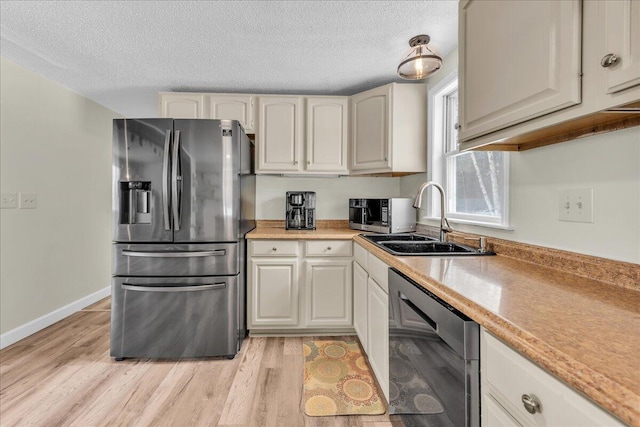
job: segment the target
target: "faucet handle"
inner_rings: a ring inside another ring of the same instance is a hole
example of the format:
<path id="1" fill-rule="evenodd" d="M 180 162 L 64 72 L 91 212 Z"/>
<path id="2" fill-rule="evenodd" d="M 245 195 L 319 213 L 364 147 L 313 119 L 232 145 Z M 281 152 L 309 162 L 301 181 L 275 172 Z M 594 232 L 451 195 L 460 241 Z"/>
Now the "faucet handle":
<path id="1" fill-rule="evenodd" d="M 487 246 L 487 239 L 484 235 L 479 237 L 466 237 L 463 239 L 467 240 L 471 240 L 478 241 L 479 245 L 479 252 L 486 252 L 488 251 Z"/>

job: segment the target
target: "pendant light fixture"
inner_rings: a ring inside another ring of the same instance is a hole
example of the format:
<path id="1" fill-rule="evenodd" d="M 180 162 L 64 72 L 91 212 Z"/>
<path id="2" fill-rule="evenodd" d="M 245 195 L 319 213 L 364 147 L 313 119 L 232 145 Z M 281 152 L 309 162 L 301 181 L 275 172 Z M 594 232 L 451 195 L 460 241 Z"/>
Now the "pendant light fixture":
<path id="1" fill-rule="evenodd" d="M 442 65 L 442 59 L 438 50 L 431 46 L 429 46 L 430 38 L 428 35 L 419 35 L 410 39 L 409 44 L 411 47 L 404 56 L 396 71 L 400 77 L 410 80 L 419 80 L 427 77 L 438 71 Z"/>

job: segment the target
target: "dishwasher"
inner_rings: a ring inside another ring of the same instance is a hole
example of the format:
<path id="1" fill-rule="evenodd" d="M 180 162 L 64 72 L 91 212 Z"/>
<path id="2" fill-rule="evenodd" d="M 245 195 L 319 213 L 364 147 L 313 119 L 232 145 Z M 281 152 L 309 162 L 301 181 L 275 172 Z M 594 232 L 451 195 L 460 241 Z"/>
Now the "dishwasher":
<path id="1" fill-rule="evenodd" d="M 400 415 L 405 426 L 480 427 L 480 381 L 479 360 L 480 348 L 479 325 L 465 315 L 395 269 L 389 269 L 389 415 Z"/>

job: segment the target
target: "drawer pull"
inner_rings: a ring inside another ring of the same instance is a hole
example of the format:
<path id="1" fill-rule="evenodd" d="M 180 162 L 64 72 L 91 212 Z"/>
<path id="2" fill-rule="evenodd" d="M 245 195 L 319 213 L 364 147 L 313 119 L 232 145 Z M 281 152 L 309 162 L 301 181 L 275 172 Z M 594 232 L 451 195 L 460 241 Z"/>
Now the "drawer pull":
<path id="1" fill-rule="evenodd" d="M 534 414 L 537 412 L 541 412 L 541 407 L 540 403 L 534 395 L 530 396 L 526 394 L 522 394 L 522 401 L 525 408 L 529 413 Z"/>
<path id="2" fill-rule="evenodd" d="M 619 61 L 619 57 L 612 53 L 611 53 L 604 56 L 601 61 L 601 66 L 605 68 L 606 68 L 610 67 L 614 65 Z"/>
<path id="3" fill-rule="evenodd" d="M 277 247 L 273 247 L 272 250 L 273 251 L 277 251 Z"/>
<path id="4" fill-rule="evenodd" d="M 332 249 L 331 245 L 330 247 L 329 245 L 327 248 L 328 251 L 331 251 Z"/>

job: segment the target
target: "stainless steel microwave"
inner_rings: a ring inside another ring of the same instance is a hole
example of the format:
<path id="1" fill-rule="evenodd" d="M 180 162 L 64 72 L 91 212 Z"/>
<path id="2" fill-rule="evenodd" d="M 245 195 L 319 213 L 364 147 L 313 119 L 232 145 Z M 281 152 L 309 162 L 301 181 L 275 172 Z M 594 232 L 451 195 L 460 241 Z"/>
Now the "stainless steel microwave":
<path id="1" fill-rule="evenodd" d="M 377 232 L 382 233 L 393 233 L 414 232 L 416 228 L 416 211 L 413 206 L 413 198 L 386 198 L 382 199 L 363 198 L 359 199 L 349 199 L 349 227 L 352 229 Z"/>

